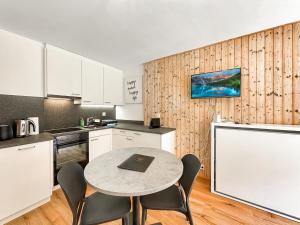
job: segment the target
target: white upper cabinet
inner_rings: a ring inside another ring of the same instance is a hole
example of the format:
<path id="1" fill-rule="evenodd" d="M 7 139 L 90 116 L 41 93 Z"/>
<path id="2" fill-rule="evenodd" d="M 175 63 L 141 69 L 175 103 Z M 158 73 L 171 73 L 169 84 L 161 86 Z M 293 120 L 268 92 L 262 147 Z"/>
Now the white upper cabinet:
<path id="1" fill-rule="evenodd" d="M 42 97 L 44 96 L 43 72 L 43 54 L 44 44 L 16 35 L 6 31 L 0 30 L 0 94 L 9 95 L 29 96 Z"/>
<path id="2" fill-rule="evenodd" d="M 124 101 L 123 78 L 123 72 L 114 68 L 108 66 L 104 66 L 104 104 L 109 105 L 124 105 Z"/>
<path id="3" fill-rule="evenodd" d="M 56 47 L 48 45 L 46 45 L 46 64 L 46 94 L 47 96 L 51 95 L 58 96 L 77 97 L 81 97 L 81 56 L 72 53 Z"/>
<path id="4" fill-rule="evenodd" d="M 102 105 L 103 103 L 103 65 L 97 62 L 84 58 L 82 60 L 82 99 L 81 103 L 84 105 Z"/>

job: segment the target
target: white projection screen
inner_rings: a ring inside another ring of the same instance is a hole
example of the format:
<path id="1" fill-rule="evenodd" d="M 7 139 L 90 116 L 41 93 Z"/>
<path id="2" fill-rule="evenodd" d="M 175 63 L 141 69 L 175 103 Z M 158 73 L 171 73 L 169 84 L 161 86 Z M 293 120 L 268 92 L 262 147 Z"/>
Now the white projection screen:
<path id="1" fill-rule="evenodd" d="M 261 207 L 300 221 L 300 132 L 258 129 L 252 129 L 225 127 L 215 127 L 215 145 L 213 150 L 215 159 L 214 178 L 215 185 L 213 191 Z"/>

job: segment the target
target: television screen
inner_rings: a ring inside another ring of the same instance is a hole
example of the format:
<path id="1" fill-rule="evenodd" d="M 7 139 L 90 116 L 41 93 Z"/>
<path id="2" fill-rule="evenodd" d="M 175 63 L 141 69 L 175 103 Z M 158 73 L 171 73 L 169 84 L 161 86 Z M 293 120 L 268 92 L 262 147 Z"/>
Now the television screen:
<path id="1" fill-rule="evenodd" d="M 212 72 L 192 75 L 191 80 L 191 96 L 193 99 L 200 98 L 229 97 L 240 97 L 241 75 L 241 68 L 233 68 L 235 69 L 224 70 L 226 71 Z"/>

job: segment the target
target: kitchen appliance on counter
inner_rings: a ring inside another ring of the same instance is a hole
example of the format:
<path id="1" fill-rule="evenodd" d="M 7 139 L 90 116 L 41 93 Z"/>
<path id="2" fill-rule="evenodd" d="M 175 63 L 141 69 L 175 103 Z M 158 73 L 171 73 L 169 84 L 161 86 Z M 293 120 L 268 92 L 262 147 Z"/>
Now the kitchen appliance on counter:
<path id="1" fill-rule="evenodd" d="M 11 139 L 13 136 L 13 130 L 12 130 L 11 126 L 3 124 L 0 124 L 0 141 Z"/>
<path id="2" fill-rule="evenodd" d="M 75 127 L 67 128 L 46 131 L 54 135 L 53 148 L 54 152 L 53 156 L 54 162 L 54 185 L 58 185 L 57 178 L 57 174 L 62 166 L 69 162 L 76 162 L 80 164 L 83 168 L 87 165 L 89 157 L 89 135 L 88 131 L 80 128 Z"/>
<path id="3" fill-rule="evenodd" d="M 38 117 L 30 117 L 34 119 L 33 120 L 29 118 L 27 119 L 25 119 L 15 120 L 16 128 L 16 137 L 21 137 L 38 134 L 40 132 L 37 130 L 38 126 Z"/>
<path id="4" fill-rule="evenodd" d="M 28 129 L 29 135 L 35 135 L 39 134 L 39 117 L 28 117 L 28 119 L 27 120 L 32 122 L 35 125 L 33 126 L 29 126 Z"/>
<path id="5" fill-rule="evenodd" d="M 149 128 L 151 129 L 156 128 L 160 128 L 160 118 L 152 118 L 150 122 Z"/>

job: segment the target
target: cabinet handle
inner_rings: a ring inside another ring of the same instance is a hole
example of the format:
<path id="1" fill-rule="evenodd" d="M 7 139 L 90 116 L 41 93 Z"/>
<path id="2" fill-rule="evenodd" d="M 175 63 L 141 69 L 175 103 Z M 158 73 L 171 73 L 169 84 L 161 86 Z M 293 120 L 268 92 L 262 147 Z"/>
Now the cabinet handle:
<path id="1" fill-rule="evenodd" d="M 130 138 L 126 138 L 127 140 L 132 141 L 132 139 Z"/>
<path id="2" fill-rule="evenodd" d="M 93 138 L 95 139 L 91 139 L 91 141 L 97 141 L 99 139 L 97 138 Z"/>
<path id="3" fill-rule="evenodd" d="M 73 96 L 79 96 L 81 94 L 76 93 L 72 93 Z"/>
<path id="4" fill-rule="evenodd" d="M 92 101 L 90 101 L 85 100 L 85 101 L 82 102 L 86 103 L 90 103 Z"/>
<path id="5" fill-rule="evenodd" d="M 104 103 L 110 104 L 112 102 L 106 102 Z"/>
<path id="6" fill-rule="evenodd" d="M 142 134 L 138 133 L 134 133 L 134 134 L 139 136 L 140 135 Z"/>
<path id="7" fill-rule="evenodd" d="M 120 131 L 120 133 L 125 133 L 125 131 Z"/>
<path id="8" fill-rule="evenodd" d="M 29 147 L 20 148 L 17 150 L 21 151 L 26 150 L 33 149 L 37 146 L 31 146 Z"/>

